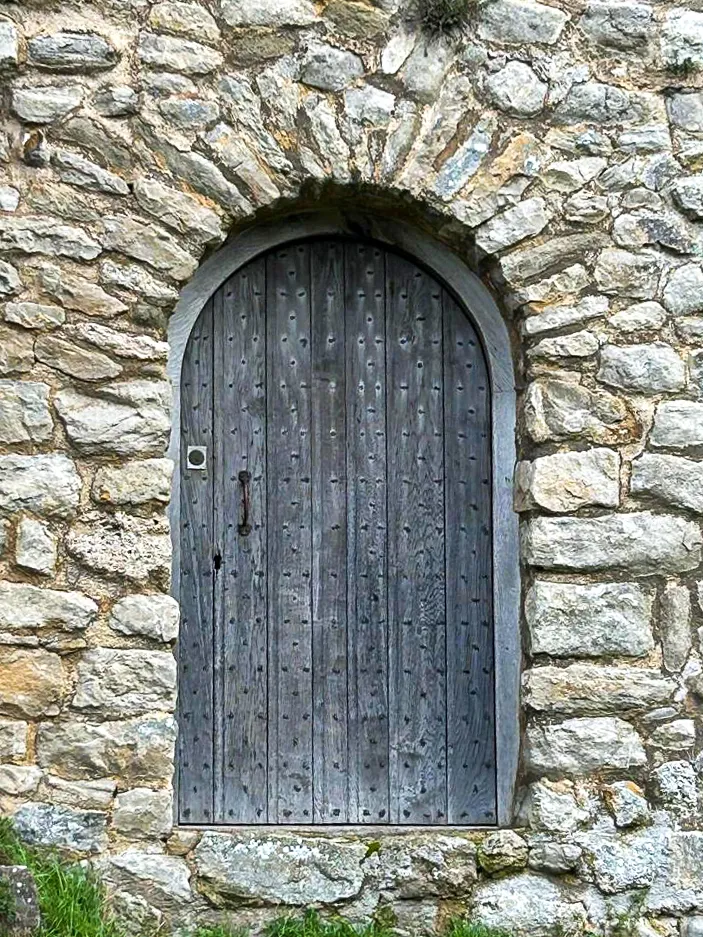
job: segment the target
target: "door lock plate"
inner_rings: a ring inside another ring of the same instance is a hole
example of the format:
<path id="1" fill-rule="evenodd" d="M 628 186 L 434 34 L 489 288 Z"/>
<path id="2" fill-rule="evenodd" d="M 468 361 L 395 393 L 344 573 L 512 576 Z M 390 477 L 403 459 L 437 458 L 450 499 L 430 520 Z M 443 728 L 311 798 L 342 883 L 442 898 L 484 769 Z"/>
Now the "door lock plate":
<path id="1" fill-rule="evenodd" d="M 187 459 L 186 468 L 191 469 L 202 470 L 206 469 L 207 459 L 207 446 L 187 446 Z"/>

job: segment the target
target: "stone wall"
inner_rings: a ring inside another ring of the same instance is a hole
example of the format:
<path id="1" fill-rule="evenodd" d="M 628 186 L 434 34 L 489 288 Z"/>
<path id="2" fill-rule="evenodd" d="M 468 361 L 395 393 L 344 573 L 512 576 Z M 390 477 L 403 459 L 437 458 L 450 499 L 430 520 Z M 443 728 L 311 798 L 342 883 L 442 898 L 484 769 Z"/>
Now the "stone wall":
<path id="1" fill-rule="evenodd" d="M 703 235 L 703 3 L 625 0 L 480 0 L 463 34 L 430 40 L 399 0 L 95 0 L 4 3 L 0 20 L 3 120 L 0 147 L 0 530 L 3 581 L 0 585 L 0 805 L 27 839 L 95 859 L 115 897 L 115 905 L 135 928 L 222 919 L 260 923 L 285 907 L 316 903 L 361 920 L 385 908 L 409 934 L 428 931 L 459 910 L 530 936 L 630 927 L 640 935 L 703 934 L 703 832 L 701 797 L 702 604 L 700 515 L 703 510 Z M 516 507 L 523 515 L 525 740 L 516 833 L 332 833 L 173 831 L 172 812 L 177 605 L 169 596 L 170 542 L 165 515 L 172 465 L 165 459 L 171 394 L 165 375 L 165 325 L 180 290 L 204 255 L 245 222 L 337 200 L 413 217 L 465 258 L 494 290 L 513 332 L 521 398 Z"/>

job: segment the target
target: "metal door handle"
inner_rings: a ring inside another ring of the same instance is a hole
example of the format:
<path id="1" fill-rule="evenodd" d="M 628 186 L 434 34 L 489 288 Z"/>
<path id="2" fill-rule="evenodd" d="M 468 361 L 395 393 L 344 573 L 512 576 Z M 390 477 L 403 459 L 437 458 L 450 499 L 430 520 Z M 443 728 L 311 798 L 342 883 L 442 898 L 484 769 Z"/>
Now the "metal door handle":
<path id="1" fill-rule="evenodd" d="M 249 522 L 250 498 L 250 489 L 251 473 L 245 470 L 241 470 L 238 476 L 242 489 L 242 503 L 243 515 L 241 523 L 238 526 L 238 531 L 241 536 L 248 536 L 251 532 L 251 526 Z"/>

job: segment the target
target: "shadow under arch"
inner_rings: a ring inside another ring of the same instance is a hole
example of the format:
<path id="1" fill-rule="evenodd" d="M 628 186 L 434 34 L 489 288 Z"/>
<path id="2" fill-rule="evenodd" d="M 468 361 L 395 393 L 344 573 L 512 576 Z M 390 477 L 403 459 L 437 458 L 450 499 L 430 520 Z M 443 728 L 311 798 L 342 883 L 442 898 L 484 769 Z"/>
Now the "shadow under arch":
<path id="1" fill-rule="evenodd" d="M 494 611 L 496 746 L 498 826 L 512 823 L 521 738 L 520 691 L 521 644 L 519 623 L 520 585 L 518 518 L 513 509 L 513 475 L 516 457 L 516 391 L 510 336 L 495 299 L 476 274 L 445 244 L 410 223 L 373 213 L 341 209 L 325 211 L 310 209 L 251 224 L 230 236 L 226 243 L 204 261 L 181 292 L 168 326 L 169 355 L 168 372 L 173 391 L 172 429 L 168 455 L 179 465 L 181 436 L 181 368 L 190 333 L 202 309 L 215 291 L 237 270 L 261 254 L 288 243 L 325 236 L 350 237 L 372 240 L 409 256 L 440 280 L 455 296 L 475 326 L 483 344 L 490 374 L 492 433 L 493 607 Z M 175 471 L 169 512 L 173 544 L 172 594 L 178 599 L 180 580 L 180 479 Z"/>

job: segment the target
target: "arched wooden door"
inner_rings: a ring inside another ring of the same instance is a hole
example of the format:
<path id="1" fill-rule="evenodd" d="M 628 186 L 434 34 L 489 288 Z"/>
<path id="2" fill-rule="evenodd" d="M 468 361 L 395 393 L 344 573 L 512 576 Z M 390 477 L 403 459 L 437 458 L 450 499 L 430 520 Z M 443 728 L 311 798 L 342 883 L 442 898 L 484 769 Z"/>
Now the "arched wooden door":
<path id="1" fill-rule="evenodd" d="M 437 279 L 405 257 L 375 243 L 329 238 L 278 247 L 236 271 L 207 302 L 191 334 L 182 367 L 179 816 L 183 824 L 490 824 L 496 821 L 495 714 L 492 604 L 490 388 L 482 346 L 466 313 Z"/>

